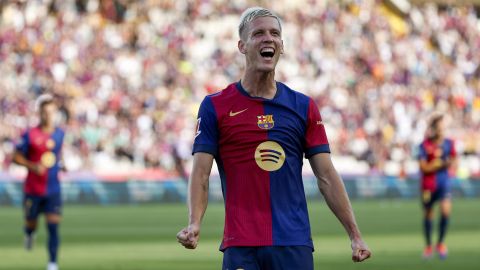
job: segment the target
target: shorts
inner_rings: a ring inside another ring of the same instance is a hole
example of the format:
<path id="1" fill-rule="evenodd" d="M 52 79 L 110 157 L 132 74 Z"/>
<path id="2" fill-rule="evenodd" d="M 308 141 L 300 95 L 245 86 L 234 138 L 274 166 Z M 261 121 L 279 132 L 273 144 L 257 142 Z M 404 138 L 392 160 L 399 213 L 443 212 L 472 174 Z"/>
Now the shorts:
<path id="1" fill-rule="evenodd" d="M 440 200 L 451 198 L 451 194 L 450 189 L 446 186 L 438 186 L 433 192 L 429 190 L 423 190 L 422 193 L 422 201 L 423 207 L 427 209 L 432 207 L 435 202 L 438 201 L 442 201 Z"/>
<path id="2" fill-rule="evenodd" d="M 222 270 L 292 270 L 313 270 L 313 251 L 311 247 L 305 246 L 264 246 L 260 247 L 229 247 L 224 251 L 223 264 Z"/>
<path id="3" fill-rule="evenodd" d="M 53 194 L 46 196 L 41 196 L 25 194 L 24 199 L 24 204 L 23 202 L 25 217 L 28 220 L 37 220 L 39 213 L 52 214 L 56 214 L 61 215 L 62 201 L 60 192 L 55 194 Z"/>

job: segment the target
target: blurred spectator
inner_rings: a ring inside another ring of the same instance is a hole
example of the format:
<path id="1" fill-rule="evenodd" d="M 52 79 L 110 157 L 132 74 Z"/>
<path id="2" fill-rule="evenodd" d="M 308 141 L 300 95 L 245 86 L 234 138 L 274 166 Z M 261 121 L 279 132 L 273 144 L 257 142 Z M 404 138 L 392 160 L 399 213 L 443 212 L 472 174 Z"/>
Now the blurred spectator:
<path id="1" fill-rule="evenodd" d="M 0 162 L 5 169 L 9 167 L 13 141 L 23 129 L 35 122 L 29 116 L 36 96 L 49 91 L 62 101 L 62 119 L 68 127 L 65 154 L 67 166 L 74 170 L 116 171 L 136 168 L 159 167 L 171 171 L 180 168 L 184 177 L 183 161 L 187 159 L 194 132 L 196 109 L 205 95 L 216 91 L 241 77 L 242 59 L 236 48 L 238 15 L 249 5 L 260 4 L 277 11 L 285 20 L 283 33 L 285 52 L 277 73 L 277 79 L 313 97 L 321 109 L 334 155 L 351 157 L 371 170 L 392 174 L 417 170 L 413 165 L 416 146 L 423 138 L 426 118 L 433 110 L 439 110 L 451 117 L 449 135 L 457 140 L 458 152 L 478 158 L 480 151 L 480 53 L 480 22 L 474 8 L 469 6 L 440 8 L 433 4 L 413 8 L 407 17 L 400 17 L 375 0 L 353 1 L 276 1 L 274 6 L 268 1 L 234 1 L 195 0 L 189 1 L 67 0 L 1 1 L 0 56 Z M 480 169 L 468 165 L 476 174 Z"/>

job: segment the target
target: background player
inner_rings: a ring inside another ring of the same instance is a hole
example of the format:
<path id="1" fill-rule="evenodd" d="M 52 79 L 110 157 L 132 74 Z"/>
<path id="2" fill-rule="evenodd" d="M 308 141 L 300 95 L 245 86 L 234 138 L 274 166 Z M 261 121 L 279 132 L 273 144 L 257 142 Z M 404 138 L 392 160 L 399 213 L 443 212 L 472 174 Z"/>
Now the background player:
<path id="1" fill-rule="evenodd" d="M 430 120 L 427 136 L 420 146 L 419 155 L 419 163 L 422 176 L 422 185 L 421 183 L 424 217 L 424 230 L 426 246 L 423 254 L 424 258 L 431 258 L 433 252 L 431 236 L 432 232 L 433 206 L 435 202 L 439 201 L 441 214 L 439 228 L 439 235 L 436 249 L 440 258 L 445 259 L 447 255 L 448 251 L 444 242 L 451 210 L 451 199 L 449 175 L 448 169 L 456 164 L 456 153 L 453 141 L 444 137 L 445 123 L 443 115 L 435 114 Z"/>
<path id="2" fill-rule="evenodd" d="M 193 149 L 194 155 L 193 168 L 190 179 L 188 200 L 189 210 L 189 225 L 177 234 L 178 241 L 187 248 L 195 248 L 198 242 L 201 222 L 208 203 L 208 181 L 214 157 L 219 167 L 226 208 L 225 228 L 223 241 L 220 249 L 224 252 L 223 269 L 313 269 L 313 246 L 301 173 L 304 153 L 309 160 L 318 181 L 319 187 L 329 206 L 344 226 L 350 236 L 353 261 L 362 261 L 370 257 L 370 251 L 361 238 L 344 186 L 331 161 L 329 146 L 319 111 L 312 99 L 289 88 L 285 85 L 274 80 L 276 65 L 283 50 L 280 19 L 268 10 L 260 8 L 250 8 L 242 14 L 239 30 L 240 40 L 237 46 L 246 59 L 246 69 L 241 81 L 230 85 L 223 91 L 205 98 L 199 110 L 198 127 Z"/>
<path id="3" fill-rule="evenodd" d="M 38 98 L 37 104 L 40 120 L 39 125 L 28 130 L 23 134 L 14 154 L 14 161 L 19 164 L 25 166 L 28 170 L 28 174 L 25 181 L 24 190 L 25 234 L 25 249 L 30 250 L 33 245 L 33 238 L 37 225 L 38 215 L 43 212 L 46 218 L 48 234 L 48 242 L 49 262 L 47 266 L 47 270 L 54 270 L 58 269 L 57 260 L 57 255 L 59 244 L 59 240 L 58 225 L 61 219 L 61 210 L 62 202 L 58 174 L 61 167 L 60 157 L 64 135 L 64 131 L 55 125 L 55 119 L 57 112 L 57 107 L 52 97 L 48 95 L 44 95 Z"/>

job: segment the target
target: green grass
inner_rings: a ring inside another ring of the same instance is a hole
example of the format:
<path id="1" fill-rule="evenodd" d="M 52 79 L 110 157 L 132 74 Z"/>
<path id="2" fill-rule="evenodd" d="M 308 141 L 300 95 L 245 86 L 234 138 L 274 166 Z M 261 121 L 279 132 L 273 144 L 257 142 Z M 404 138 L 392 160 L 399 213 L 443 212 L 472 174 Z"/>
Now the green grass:
<path id="1" fill-rule="evenodd" d="M 177 232 L 187 221 L 186 206 L 177 204 L 163 205 L 119 206 L 102 207 L 98 206 L 65 206 L 64 222 L 61 227 L 62 243 L 60 257 L 61 270 L 97 270 L 130 269 L 134 270 L 161 269 L 220 269 L 222 256 L 218 250 L 223 228 L 223 204 L 210 204 L 204 222 L 200 244 L 196 251 L 186 250 L 176 243 L 175 236 Z M 310 216 L 316 250 L 314 254 L 316 269 L 425 270 L 461 269 L 466 270 L 480 269 L 480 221 L 479 200 L 455 200 L 450 233 L 447 238 L 451 256 L 445 261 L 438 260 L 424 261 L 420 258 L 423 245 L 419 205 L 417 201 L 388 201 L 357 201 L 353 203 L 359 224 L 366 240 L 374 254 L 371 260 L 360 264 L 355 264 L 350 261 L 349 242 L 343 230 L 323 202 L 313 201 L 309 203 Z M 20 208 L 1 207 L 0 212 L 0 269 L 10 270 L 31 269 L 44 269 L 47 256 L 45 246 L 45 226 L 41 224 L 34 250 L 30 252 L 24 251 L 22 245 L 22 220 Z"/>

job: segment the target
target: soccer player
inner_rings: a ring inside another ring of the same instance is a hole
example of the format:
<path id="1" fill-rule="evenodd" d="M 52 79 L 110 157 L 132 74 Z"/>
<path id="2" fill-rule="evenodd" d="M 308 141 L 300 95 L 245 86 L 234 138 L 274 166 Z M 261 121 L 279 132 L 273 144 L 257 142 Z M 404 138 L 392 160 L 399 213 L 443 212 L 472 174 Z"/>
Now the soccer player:
<path id="1" fill-rule="evenodd" d="M 329 146 L 319 110 L 312 99 L 274 80 L 276 64 L 283 53 L 282 29 L 280 19 L 269 10 L 261 8 L 249 8 L 242 14 L 239 30 L 238 50 L 245 55 L 246 69 L 241 80 L 228 86 L 220 92 L 206 97 L 199 108 L 196 136 L 193 147 L 193 167 L 189 182 L 188 204 L 189 210 L 189 224 L 177 234 L 177 239 L 185 248 L 194 249 L 198 244 L 202 219 L 208 203 L 208 181 L 214 158 L 219 169 L 226 209 L 224 236 L 219 250 L 224 252 L 223 269 L 313 269 L 313 245 L 301 173 L 304 155 L 309 161 L 318 180 L 318 185 L 328 205 L 343 225 L 351 239 L 352 261 L 359 262 L 371 257 L 369 249 L 362 239 L 344 186 L 331 161 Z"/>
<path id="2" fill-rule="evenodd" d="M 55 125 L 55 120 L 57 108 L 53 98 L 48 95 L 41 95 L 37 101 L 37 105 L 40 120 L 38 126 L 28 129 L 21 137 L 20 141 L 17 145 L 14 160 L 16 163 L 26 167 L 28 171 L 24 186 L 24 191 L 25 235 L 25 248 L 28 250 L 32 249 L 34 237 L 34 233 L 37 227 L 37 220 L 40 213 L 45 213 L 48 233 L 48 244 L 49 262 L 47 266 L 47 270 L 58 270 L 57 255 L 59 244 L 59 237 L 58 228 L 61 218 L 61 207 L 62 205 L 58 173 L 61 168 L 60 156 L 64 137 L 64 131 Z"/>
<path id="3" fill-rule="evenodd" d="M 426 246 L 423 253 L 423 257 L 427 259 L 431 258 L 433 253 L 431 234 L 432 234 L 433 206 L 439 200 L 441 214 L 439 228 L 439 235 L 436 250 L 441 259 L 446 259 L 448 251 L 444 241 L 448 225 L 451 208 L 451 197 L 449 175 L 448 169 L 456 164 L 456 153 L 454 143 L 451 139 L 447 139 L 444 134 L 445 124 L 443 115 L 436 114 L 431 117 L 426 138 L 419 147 L 419 163 L 422 176 L 421 186 L 424 218 L 424 233 L 426 242 Z"/>

